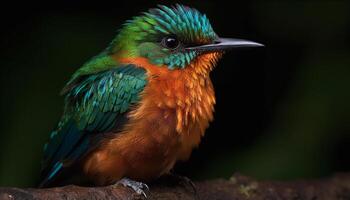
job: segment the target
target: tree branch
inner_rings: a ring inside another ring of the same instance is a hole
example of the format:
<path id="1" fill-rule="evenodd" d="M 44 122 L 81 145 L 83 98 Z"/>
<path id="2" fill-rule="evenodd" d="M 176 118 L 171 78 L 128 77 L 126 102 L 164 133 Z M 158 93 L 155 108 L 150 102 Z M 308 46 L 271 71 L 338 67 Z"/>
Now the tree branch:
<path id="1" fill-rule="evenodd" d="M 214 180 L 195 183 L 197 190 L 196 195 L 191 187 L 178 185 L 172 186 L 166 183 L 159 183 L 150 185 L 150 191 L 148 195 L 148 199 L 157 199 L 192 200 L 196 199 L 211 200 L 295 200 L 350 200 L 350 174 L 338 174 L 332 177 L 318 180 L 304 180 L 287 182 L 275 181 L 258 181 L 251 178 L 236 174 L 229 180 Z M 108 199 L 127 200 L 141 199 L 142 197 L 135 194 L 131 189 L 120 186 L 94 187 L 80 187 L 71 185 L 63 187 L 44 189 L 36 189 L 4 188 L 0 188 L 0 199 L 18 200 L 19 199 L 37 199 L 41 200 L 48 199 Z"/>

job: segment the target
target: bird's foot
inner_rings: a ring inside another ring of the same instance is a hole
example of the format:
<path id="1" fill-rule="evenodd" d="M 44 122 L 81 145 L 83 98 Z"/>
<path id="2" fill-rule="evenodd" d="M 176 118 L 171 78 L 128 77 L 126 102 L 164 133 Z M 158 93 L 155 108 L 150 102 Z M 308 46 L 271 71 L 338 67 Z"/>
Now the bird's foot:
<path id="1" fill-rule="evenodd" d="M 177 175 L 179 174 L 170 173 L 168 174 L 167 174 L 165 178 L 169 180 L 169 178 L 171 182 L 181 185 L 186 188 L 187 187 L 189 186 L 193 191 L 194 194 L 197 195 L 197 190 L 195 185 L 192 181 L 192 180 L 185 176 Z"/>
<path id="2" fill-rule="evenodd" d="M 120 180 L 115 184 L 117 185 L 121 185 L 125 187 L 128 187 L 132 189 L 139 195 L 141 195 L 147 198 L 146 192 L 144 191 L 149 192 L 149 187 L 144 183 L 135 181 L 127 178 L 124 178 Z"/>

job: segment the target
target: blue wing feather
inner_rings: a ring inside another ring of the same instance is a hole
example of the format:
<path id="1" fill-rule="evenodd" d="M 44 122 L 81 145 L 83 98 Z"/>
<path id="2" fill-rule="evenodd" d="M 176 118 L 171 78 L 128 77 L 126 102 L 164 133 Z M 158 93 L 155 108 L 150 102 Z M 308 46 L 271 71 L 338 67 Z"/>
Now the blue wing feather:
<path id="1" fill-rule="evenodd" d="M 137 103 L 140 97 L 139 96 L 147 83 L 146 74 L 144 69 L 130 65 L 124 65 L 105 71 L 99 73 L 86 76 L 78 83 L 70 81 L 73 86 L 66 92 L 66 104 L 64 116 L 58 126 L 57 130 L 53 131 L 52 136 L 49 141 L 45 146 L 41 187 L 49 185 L 50 181 L 56 177 L 65 169 L 83 157 L 86 153 L 95 148 L 98 141 L 104 138 L 97 136 L 114 129 L 119 130 L 124 125 L 126 112 L 130 109 L 130 105 Z"/>

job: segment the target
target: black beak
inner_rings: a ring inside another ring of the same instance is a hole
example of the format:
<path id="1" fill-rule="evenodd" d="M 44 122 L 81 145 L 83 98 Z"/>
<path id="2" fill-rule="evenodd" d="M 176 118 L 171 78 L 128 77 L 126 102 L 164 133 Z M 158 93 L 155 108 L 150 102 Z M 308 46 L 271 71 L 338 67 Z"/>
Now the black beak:
<path id="1" fill-rule="evenodd" d="M 262 47 L 265 45 L 255 42 L 241 39 L 227 38 L 220 38 L 213 43 L 214 44 L 209 44 L 200 46 L 188 47 L 187 49 L 192 50 L 205 51 L 203 52 L 210 51 L 218 51 L 227 50 L 235 48 L 248 47 Z"/>

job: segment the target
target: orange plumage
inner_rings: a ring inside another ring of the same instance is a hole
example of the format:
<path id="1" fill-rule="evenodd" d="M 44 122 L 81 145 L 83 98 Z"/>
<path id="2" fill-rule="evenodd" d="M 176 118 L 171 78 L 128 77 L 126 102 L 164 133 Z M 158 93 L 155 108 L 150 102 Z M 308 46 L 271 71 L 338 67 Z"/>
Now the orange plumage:
<path id="1" fill-rule="evenodd" d="M 213 117 L 215 99 L 213 86 L 209 77 L 209 73 L 217 60 L 221 55 L 221 53 L 208 53 L 200 56 L 186 68 L 181 70 L 171 70 L 166 67 L 161 67 L 150 64 L 147 59 L 138 57 L 138 58 L 117 59 L 119 63 L 132 64 L 146 69 L 148 77 L 148 83 L 141 95 L 141 101 L 134 110 L 128 115 L 129 121 L 120 134 L 115 138 L 107 140 L 97 149 L 90 154 L 83 163 L 83 170 L 92 180 L 101 185 L 111 183 L 124 177 L 128 177 L 137 180 L 148 180 L 156 178 L 168 172 L 178 160 L 184 160 L 188 159 L 193 148 L 199 145 L 200 140 Z"/>

